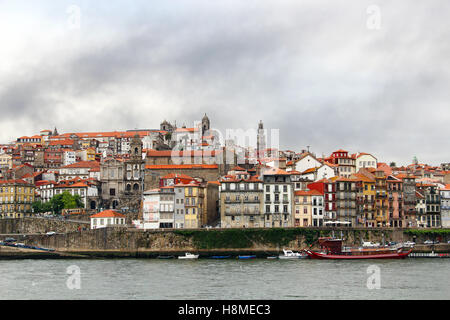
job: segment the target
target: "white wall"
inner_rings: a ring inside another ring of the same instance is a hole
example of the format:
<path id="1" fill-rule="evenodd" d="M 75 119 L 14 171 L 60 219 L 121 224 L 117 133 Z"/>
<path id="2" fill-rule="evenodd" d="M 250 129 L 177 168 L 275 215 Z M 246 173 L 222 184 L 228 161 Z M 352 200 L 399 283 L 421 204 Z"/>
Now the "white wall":
<path id="1" fill-rule="evenodd" d="M 323 164 L 310 155 L 307 155 L 302 159 L 296 162 L 295 166 L 295 170 L 301 172 L 311 168 L 323 166 L 321 165 Z"/>

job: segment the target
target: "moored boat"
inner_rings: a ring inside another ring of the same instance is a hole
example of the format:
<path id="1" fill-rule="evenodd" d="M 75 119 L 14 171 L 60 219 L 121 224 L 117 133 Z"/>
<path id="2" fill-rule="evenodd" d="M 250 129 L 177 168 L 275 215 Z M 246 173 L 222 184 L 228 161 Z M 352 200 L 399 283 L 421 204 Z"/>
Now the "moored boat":
<path id="1" fill-rule="evenodd" d="M 176 257 L 172 256 L 159 256 L 156 258 L 161 259 L 172 259 Z"/>
<path id="2" fill-rule="evenodd" d="M 308 255 L 304 253 L 294 252 L 291 250 L 287 250 L 283 249 L 283 255 L 280 254 L 279 257 L 279 259 L 298 259 L 307 258 L 308 256 Z"/>
<path id="3" fill-rule="evenodd" d="M 256 258 L 256 255 L 240 255 L 239 254 L 238 259 L 252 259 Z"/>
<path id="4" fill-rule="evenodd" d="M 216 259 L 226 259 L 230 258 L 229 254 L 228 256 L 212 256 L 209 258 Z"/>
<path id="5" fill-rule="evenodd" d="M 199 257 L 199 255 L 198 254 L 194 254 L 187 252 L 186 252 L 184 256 L 178 256 L 178 259 L 198 259 Z"/>
<path id="6" fill-rule="evenodd" d="M 342 243 L 343 239 L 336 239 L 329 237 L 323 237 L 318 240 L 320 246 L 322 250 L 321 252 L 317 252 L 310 250 L 304 250 L 309 257 L 315 259 L 401 259 L 407 257 L 412 251 L 412 249 L 406 249 L 402 246 L 394 247 L 382 247 L 368 248 L 364 247 L 352 248 L 347 248 L 343 249 Z"/>

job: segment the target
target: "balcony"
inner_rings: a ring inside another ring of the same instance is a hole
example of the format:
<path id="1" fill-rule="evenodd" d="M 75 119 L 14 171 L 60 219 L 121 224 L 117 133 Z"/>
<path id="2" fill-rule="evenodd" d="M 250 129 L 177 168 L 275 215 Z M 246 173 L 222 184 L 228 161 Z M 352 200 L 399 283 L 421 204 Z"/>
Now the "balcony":
<path id="1" fill-rule="evenodd" d="M 244 203 L 260 203 L 260 199 L 244 199 Z"/>

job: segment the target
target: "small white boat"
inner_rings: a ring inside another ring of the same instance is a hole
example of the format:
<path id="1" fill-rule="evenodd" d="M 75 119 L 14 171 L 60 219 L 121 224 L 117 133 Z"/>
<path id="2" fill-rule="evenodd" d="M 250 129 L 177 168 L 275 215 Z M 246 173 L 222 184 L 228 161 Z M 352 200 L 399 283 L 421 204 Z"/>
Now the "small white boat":
<path id="1" fill-rule="evenodd" d="M 283 255 L 280 254 L 279 257 L 279 259 L 298 259 L 307 258 L 308 256 L 307 254 L 299 253 L 298 252 L 294 252 L 291 250 L 287 250 L 283 249 Z"/>
<path id="2" fill-rule="evenodd" d="M 199 257 L 198 253 L 197 255 L 189 253 L 188 251 L 186 254 L 185 252 L 185 256 L 179 256 L 178 259 L 198 259 Z"/>

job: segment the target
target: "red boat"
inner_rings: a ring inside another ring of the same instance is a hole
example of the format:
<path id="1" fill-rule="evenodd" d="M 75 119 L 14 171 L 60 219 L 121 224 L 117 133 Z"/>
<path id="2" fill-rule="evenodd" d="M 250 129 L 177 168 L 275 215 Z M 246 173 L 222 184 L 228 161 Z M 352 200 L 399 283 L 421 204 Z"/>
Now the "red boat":
<path id="1" fill-rule="evenodd" d="M 405 258 L 412 252 L 412 248 L 408 250 L 402 247 L 390 247 L 368 248 L 343 248 L 342 244 L 343 240 L 341 239 L 336 239 L 329 237 L 318 238 L 319 244 L 323 252 L 317 252 L 309 250 L 303 250 L 313 259 L 400 259 Z"/>

